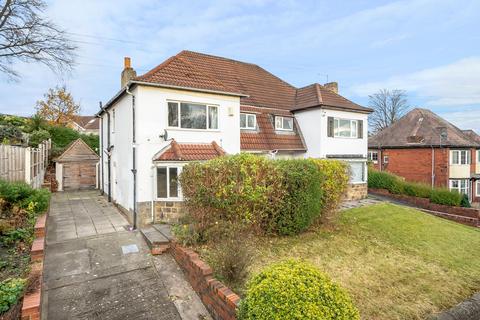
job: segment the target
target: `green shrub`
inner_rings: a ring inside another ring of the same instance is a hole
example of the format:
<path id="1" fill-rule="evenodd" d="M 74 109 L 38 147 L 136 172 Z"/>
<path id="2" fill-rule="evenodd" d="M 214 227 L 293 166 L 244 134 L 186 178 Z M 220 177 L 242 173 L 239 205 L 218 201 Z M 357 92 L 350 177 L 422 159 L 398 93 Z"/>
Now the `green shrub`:
<path id="1" fill-rule="evenodd" d="M 378 171 L 370 169 L 368 172 L 368 187 L 371 188 L 381 189 L 385 189 L 393 193 L 399 193 L 403 190 L 403 186 L 401 186 L 401 181 L 398 177 L 387 172 L 382 171 Z"/>
<path id="2" fill-rule="evenodd" d="M 462 197 L 460 205 L 461 207 L 470 208 L 471 206 L 468 196 L 465 194 L 463 194 Z"/>
<path id="3" fill-rule="evenodd" d="M 34 131 L 32 132 L 29 137 L 29 146 L 32 147 L 38 147 L 39 144 L 46 140 L 50 139 L 50 134 L 48 131 L 41 129 L 42 130 Z"/>
<path id="4" fill-rule="evenodd" d="M 21 130 L 18 128 L 12 125 L 8 124 L 9 125 L 0 125 L 0 143 L 4 143 L 15 144 L 21 143 L 23 139 L 23 135 Z"/>
<path id="5" fill-rule="evenodd" d="M 248 282 L 246 296 L 241 302 L 239 310 L 239 320 L 273 320 L 294 319 L 351 320 L 360 319 L 359 313 L 347 293 L 320 271 L 310 264 L 293 260 L 289 260 L 268 267 L 259 274 L 255 276 Z"/>
<path id="6" fill-rule="evenodd" d="M 21 182 L 7 182 L 0 179 L 0 197 L 6 201 L 11 205 L 15 205 L 21 208 L 30 210 L 36 214 L 44 212 L 47 208 L 49 203 L 50 197 L 50 192 L 45 189 L 35 189 L 31 188 L 28 184 Z"/>
<path id="7" fill-rule="evenodd" d="M 433 203 L 444 205 L 453 206 L 460 206 L 462 200 L 462 196 L 460 193 L 449 191 L 451 190 L 445 189 L 435 189 L 431 191 L 430 201 Z"/>
<path id="8" fill-rule="evenodd" d="M 309 227 L 314 220 L 321 215 L 322 193 L 321 187 L 323 178 L 317 165 L 313 161 L 304 159 L 295 159 L 293 160 L 278 160 L 274 162 L 278 170 L 281 177 L 281 187 L 285 192 L 278 212 L 273 218 L 271 228 L 273 232 L 282 235 L 288 235 L 297 234 Z"/>
<path id="9" fill-rule="evenodd" d="M 246 153 L 237 155 L 217 158 L 203 163 L 194 162 L 185 166 L 180 177 L 185 204 L 194 222 L 198 232 L 203 233 L 220 221 L 226 221 L 254 229 L 258 232 L 268 229 L 268 221 L 278 210 L 285 192 L 282 188 L 282 179 L 274 162 L 265 158 Z"/>
<path id="10" fill-rule="evenodd" d="M 342 195 L 345 193 L 348 186 L 350 177 L 348 164 L 345 162 L 336 160 L 316 159 L 311 159 L 318 167 L 323 177 L 321 181 L 322 199 L 321 203 L 324 211 L 329 212 L 336 210 L 341 200 Z"/>
<path id="11" fill-rule="evenodd" d="M 98 153 L 99 147 L 99 136 L 91 134 L 82 134 L 68 127 L 60 126 L 55 126 L 51 125 L 47 127 L 47 131 L 50 133 L 52 141 L 52 156 L 54 157 L 61 154 L 66 147 L 72 142 L 80 138 L 88 144 L 92 149 Z"/>
<path id="12" fill-rule="evenodd" d="M 404 183 L 404 191 L 406 195 L 422 198 L 430 198 L 430 195 L 432 190 L 431 186 L 425 185 L 426 184 L 414 183 Z"/>
<path id="13" fill-rule="evenodd" d="M 9 310 L 11 306 L 15 305 L 18 301 L 22 295 L 26 284 L 26 280 L 18 278 L 11 279 L 7 279 L 1 282 L 0 283 L 0 314 L 5 312 Z"/>

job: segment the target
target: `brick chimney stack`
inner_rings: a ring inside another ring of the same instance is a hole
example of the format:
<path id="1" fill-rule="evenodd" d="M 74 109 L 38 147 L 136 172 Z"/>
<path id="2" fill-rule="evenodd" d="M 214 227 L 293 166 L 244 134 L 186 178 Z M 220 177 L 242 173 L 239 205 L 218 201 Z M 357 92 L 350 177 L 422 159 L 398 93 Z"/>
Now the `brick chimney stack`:
<path id="1" fill-rule="evenodd" d="M 124 60 L 124 68 L 121 74 L 121 88 L 125 87 L 126 84 L 132 79 L 136 77 L 136 72 L 131 66 L 131 61 L 130 57 L 125 57 Z"/>
<path id="2" fill-rule="evenodd" d="M 324 87 L 327 89 L 333 92 L 338 94 L 338 83 L 336 82 L 328 82 L 330 83 L 326 83 L 325 82 Z"/>

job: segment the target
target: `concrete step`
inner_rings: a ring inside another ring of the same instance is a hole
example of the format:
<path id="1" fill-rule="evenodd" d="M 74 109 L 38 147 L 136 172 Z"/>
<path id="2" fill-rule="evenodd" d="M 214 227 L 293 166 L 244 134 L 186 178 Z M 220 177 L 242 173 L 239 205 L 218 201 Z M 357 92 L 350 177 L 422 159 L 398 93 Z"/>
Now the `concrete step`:
<path id="1" fill-rule="evenodd" d="M 159 231 L 155 228 L 151 226 L 139 229 L 145 239 L 150 249 L 152 255 L 157 255 L 161 254 L 165 252 L 169 249 L 170 245 L 170 240 L 166 237 Z"/>
<path id="2" fill-rule="evenodd" d="M 154 224 L 153 227 L 154 228 L 157 230 L 170 241 L 174 240 L 173 239 L 173 235 L 171 229 L 171 225 L 165 224 Z"/>

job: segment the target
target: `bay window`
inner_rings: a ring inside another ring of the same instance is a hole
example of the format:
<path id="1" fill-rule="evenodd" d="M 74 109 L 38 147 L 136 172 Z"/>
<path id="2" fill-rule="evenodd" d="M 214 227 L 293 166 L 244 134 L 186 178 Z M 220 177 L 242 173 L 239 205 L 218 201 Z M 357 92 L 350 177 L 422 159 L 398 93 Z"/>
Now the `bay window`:
<path id="1" fill-rule="evenodd" d="M 275 129 L 278 130 L 289 131 L 293 131 L 293 118 L 291 117 L 275 116 Z"/>
<path id="2" fill-rule="evenodd" d="M 180 168 L 173 166 L 160 166 L 156 168 L 156 180 L 157 198 L 162 199 L 176 199 L 180 198 L 180 187 L 178 179 L 180 172 Z"/>
<path id="3" fill-rule="evenodd" d="M 168 127 L 174 127 L 190 129 L 218 129 L 218 107 L 202 104 L 179 102 L 168 102 Z"/>
<path id="4" fill-rule="evenodd" d="M 242 129 L 246 129 L 255 130 L 256 128 L 256 116 L 255 114 L 251 114 L 241 113 L 240 116 L 240 128 Z"/>
<path id="5" fill-rule="evenodd" d="M 451 153 L 451 164 L 454 165 L 466 165 L 470 164 L 470 150 L 452 150 Z"/>

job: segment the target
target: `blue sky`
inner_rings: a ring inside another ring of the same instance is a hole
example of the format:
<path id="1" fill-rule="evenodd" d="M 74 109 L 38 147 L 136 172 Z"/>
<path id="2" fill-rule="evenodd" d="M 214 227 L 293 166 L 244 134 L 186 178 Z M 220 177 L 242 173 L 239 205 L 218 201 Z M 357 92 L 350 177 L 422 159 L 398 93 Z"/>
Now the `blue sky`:
<path id="1" fill-rule="evenodd" d="M 35 103 L 52 86 L 66 84 L 81 104 L 83 114 L 92 114 L 98 110 L 98 101 L 106 101 L 118 91 L 124 55 L 132 57 L 132 64 L 139 74 L 146 72 L 170 56 L 184 49 L 209 53 L 258 64 L 295 86 L 302 86 L 315 82 L 338 81 L 341 94 L 360 104 L 368 105 L 368 95 L 382 88 L 407 90 L 410 105 L 432 109 L 463 129 L 473 128 L 480 133 L 480 0 L 459 1 L 425 0 L 399 1 L 278 1 L 261 0 L 245 1 L 163 1 L 141 0 L 133 1 L 113 0 L 49 1 L 48 16 L 59 25 L 68 30 L 70 36 L 79 47 L 77 64 L 71 76 L 57 76 L 41 65 L 21 64 L 17 66 L 23 77 L 19 82 L 10 82 L 0 76 L 0 112 L 27 115 L 33 114 Z"/>

